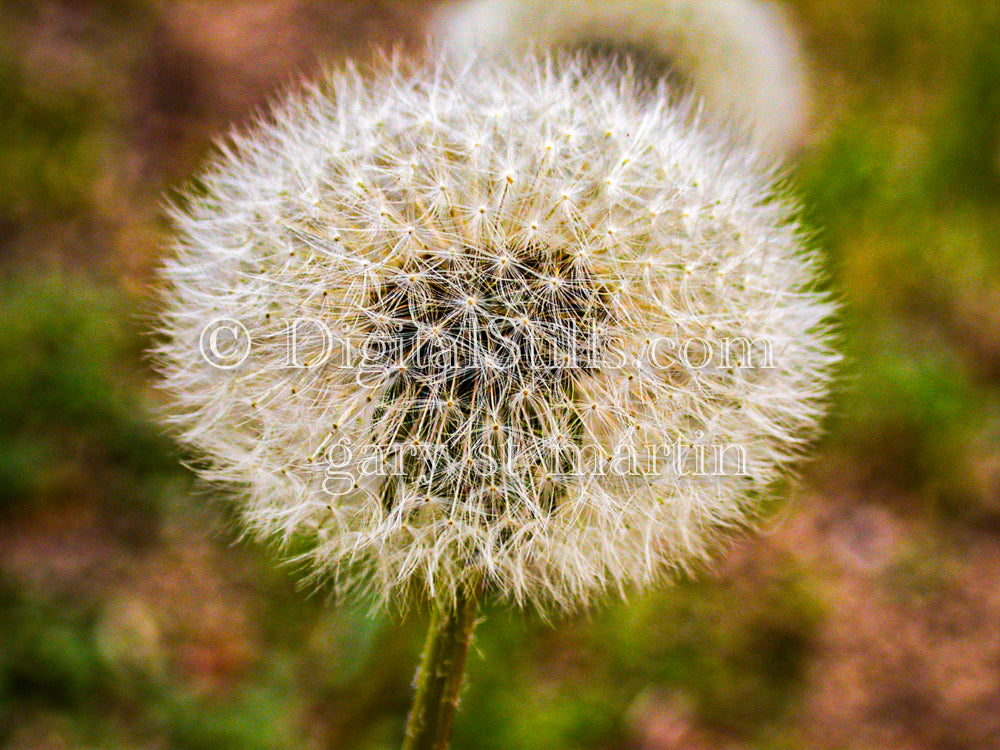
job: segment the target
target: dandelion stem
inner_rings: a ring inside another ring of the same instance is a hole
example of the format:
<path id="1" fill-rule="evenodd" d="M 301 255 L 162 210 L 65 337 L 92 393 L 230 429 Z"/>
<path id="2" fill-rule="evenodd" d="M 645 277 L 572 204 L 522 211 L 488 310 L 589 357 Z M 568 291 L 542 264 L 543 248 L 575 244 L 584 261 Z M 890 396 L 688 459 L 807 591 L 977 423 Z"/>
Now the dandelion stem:
<path id="1" fill-rule="evenodd" d="M 479 600 L 475 593 L 460 593 L 451 608 L 438 604 L 433 609 L 428 634 L 416 679 L 416 692 L 409 716 L 403 750 L 447 750 L 453 721 L 459 701 L 459 693 L 463 678 L 468 650 L 477 620 Z"/>

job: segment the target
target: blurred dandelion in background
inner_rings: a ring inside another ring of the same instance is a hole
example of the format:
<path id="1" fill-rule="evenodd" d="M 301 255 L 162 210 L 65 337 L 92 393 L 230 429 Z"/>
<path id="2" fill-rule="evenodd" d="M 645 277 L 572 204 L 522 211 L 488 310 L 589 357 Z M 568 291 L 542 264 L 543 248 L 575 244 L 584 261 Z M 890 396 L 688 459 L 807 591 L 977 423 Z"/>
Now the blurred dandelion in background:
<path id="1" fill-rule="evenodd" d="M 524 47 L 580 49 L 599 58 L 627 57 L 636 65 L 640 78 L 667 79 L 676 92 L 689 91 L 708 107 L 706 113 L 729 129 L 744 132 L 774 156 L 790 155 L 803 143 L 811 111 L 807 69 L 798 38 L 780 5 L 758 0 L 574 0 L 559 2 L 538 2 L 534 0 L 473 0 L 445 6 L 435 17 L 433 28 L 447 54 L 456 58 L 503 55 Z"/>

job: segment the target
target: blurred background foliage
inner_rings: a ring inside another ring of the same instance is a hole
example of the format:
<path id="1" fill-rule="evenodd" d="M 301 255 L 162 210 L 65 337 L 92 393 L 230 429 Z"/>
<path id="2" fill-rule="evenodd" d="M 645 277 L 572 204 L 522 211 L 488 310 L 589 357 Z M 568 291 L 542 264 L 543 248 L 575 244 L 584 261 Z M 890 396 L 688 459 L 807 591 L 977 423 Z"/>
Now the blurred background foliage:
<path id="1" fill-rule="evenodd" d="M 455 748 L 734 749 L 782 750 L 798 748 L 979 750 L 1000 745 L 1000 190 L 1000 7 L 992 0 L 788 0 L 812 60 L 817 106 L 812 136 L 793 166 L 790 182 L 829 261 L 830 282 L 844 301 L 843 342 L 849 357 L 829 435 L 788 500 L 776 505 L 763 534 L 737 543 L 694 580 L 553 624 L 496 609 L 481 626 L 454 742 Z M 429 3 L 301 0 L 6 0 L 0 14 L 0 746 L 27 750 L 124 747 L 190 750 L 396 747 L 424 626 L 419 611 L 398 620 L 334 602 L 322 591 L 300 590 L 296 572 L 277 565 L 268 552 L 238 541 L 224 507 L 196 485 L 155 421 L 156 397 L 144 353 L 155 297 L 155 265 L 168 243 L 160 199 L 196 169 L 227 124 L 241 122 L 318 61 L 368 54 L 372 41 L 418 48 Z"/>

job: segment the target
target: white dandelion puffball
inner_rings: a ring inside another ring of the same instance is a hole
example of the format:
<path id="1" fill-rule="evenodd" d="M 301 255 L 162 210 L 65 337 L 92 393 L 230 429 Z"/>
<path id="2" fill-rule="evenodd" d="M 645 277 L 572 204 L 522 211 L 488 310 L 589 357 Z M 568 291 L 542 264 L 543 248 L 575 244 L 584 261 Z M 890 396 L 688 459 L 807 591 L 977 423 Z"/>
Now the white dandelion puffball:
<path id="1" fill-rule="evenodd" d="M 798 38 L 779 6 L 764 0 L 468 0 L 444 7 L 435 18 L 434 31 L 443 46 L 454 56 L 506 53 L 513 47 L 536 44 L 543 48 L 605 45 L 612 51 L 618 48 L 673 68 L 717 115 L 742 123 L 772 154 L 786 154 L 801 145 L 808 121 L 809 99 L 806 67 L 799 50 Z"/>
<path id="2" fill-rule="evenodd" d="M 348 68 L 293 96 L 249 132 L 230 139 L 176 214 L 176 256 L 166 264 L 160 355 L 173 416 L 183 442 L 203 458 L 204 477 L 236 488 L 243 521 L 252 534 L 305 548 L 314 572 L 346 592 L 372 593 L 389 602 L 424 596 L 446 600 L 475 585 L 523 605 L 573 609 L 601 594 L 660 580 L 710 551 L 720 534 L 751 519 L 761 497 L 815 434 L 835 357 L 828 344 L 832 304 L 814 287 L 818 268 L 762 157 L 699 128 L 691 110 L 631 85 L 628 70 L 593 71 L 578 56 L 529 54 L 499 66 L 495 60 L 457 69 L 437 58 L 412 71 L 393 66 L 370 78 Z"/>

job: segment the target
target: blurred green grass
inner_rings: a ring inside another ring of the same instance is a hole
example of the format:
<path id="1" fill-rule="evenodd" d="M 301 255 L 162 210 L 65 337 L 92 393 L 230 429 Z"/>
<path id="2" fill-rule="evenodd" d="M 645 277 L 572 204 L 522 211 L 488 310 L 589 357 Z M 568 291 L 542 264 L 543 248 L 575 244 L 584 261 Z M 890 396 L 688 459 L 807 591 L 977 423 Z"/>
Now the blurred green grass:
<path id="1" fill-rule="evenodd" d="M 21 506 L 63 502 L 84 490 L 103 504 L 131 510 L 156 510 L 154 486 L 165 477 L 178 472 L 167 442 L 153 421 L 144 398 L 143 377 L 137 366 L 142 341 L 133 331 L 136 322 L 122 312 L 129 307 L 121 291 L 82 280 L 55 274 L 0 278 L 3 320 L 0 330 L 0 436 L 5 448 L 0 454 L 0 512 Z"/>
<path id="2" fill-rule="evenodd" d="M 190 491 L 188 474 L 155 423 L 140 318 L 132 312 L 147 303 L 146 276 L 110 279 L 106 267 L 134 266 L 133 244 L 108 228 L 100 177 L 118 154 L 166 147 L 140 144 L 133 120 L 148 105 L 148 75 L 165 41 L 150 38 L 170 4 L 84 2 L 53 5 L 56 21 L 25 2 L 0 10 L 0 19 L 26 34 L 0 57 L 0 375 L 0 502 L 5 556 L 27 548 L 28 562 L 0 568 L 0 742 L 10 747 L 162 747 L 204 750 L 320 747 L 391 748 L 399 742 L 423 622 L 417 613 L 399 624 L 298 591 L 293 575 L 260 550 L 205 531 L 225 513 Z M 790 178 L 844 305 L 843 340 L 849 358 L 822 454 L 806 477 L 815 492 L 837 496 L 846 483 L 859 501 L 883 503 L 947 541 L 952 533 L 989 534 L 1000 524 L 1000 204 L 1000 10 L 992 3 L 797 0 L 789 4 L 804 23 L 821 103 L 814 139 Z M 531 618 L 491 610 L 478 639 L 454 746 L 504 750 L 647 747 L 643 728 L 661 713 L 701 728 L 704 747 L 802 748 L 801 707 L 826 624 L 836 613 L 826 569 L 782 560 L 766 560 L 735 575 L 715 574 L 550 627 Z M 97 26 L 110 23 L 117 41 L 143 51 L 107 90 L 91 72 L 50 81 L 43 66 L 21 64 L 34 43 L 31 30 L 48 22 L 73 37 L 74 67 L 111 52 Z M 230 621 L 193 634 L 213 602 L 179 613 L 143 572 L 181 567 L 225 599 L 217 607 L 236 609 L 249 653 L 234 647 Z M 47 560 L 64 535 L 125 550 L 115 582 L 93 581 L 89 567 L 63 569 L 59 581 L 20 574 Z M 955 584 L 937 575 L 938 559 L 905 558 L 880 583 L 901 596 Z M 53 264 L 35 226 L 76 229 L 83 222 L 100 230 L 80 234 L 82 246 Z M 167 177 L 153 173 L 144 189 L 150 196 L 167 186 Z M 126 218 L 156 237 L 155 222 L 142 213 Z M 198 544 L 210 550 L 192 562 L 186 555 Z"/>

